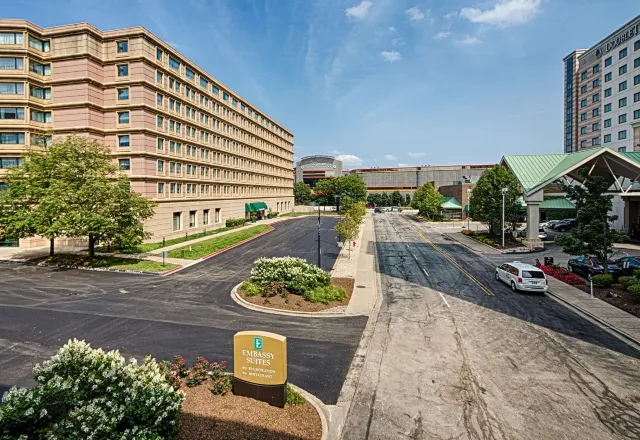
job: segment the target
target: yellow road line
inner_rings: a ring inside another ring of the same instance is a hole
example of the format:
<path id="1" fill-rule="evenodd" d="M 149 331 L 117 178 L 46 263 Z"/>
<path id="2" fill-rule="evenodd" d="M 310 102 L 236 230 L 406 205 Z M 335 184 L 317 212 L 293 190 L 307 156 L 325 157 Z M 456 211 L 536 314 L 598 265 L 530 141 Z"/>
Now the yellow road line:
<path id="1" fill-rule="evenodd" d="M 451 256 L 444 252 L 441 248 L 428 238 L 419 230 L 414 226 L 407 220 L 403 219 L 418 235 L 458 269 L 468 278 L 478 286 L 485 293 L 489 296 L 494 296 L 494 294 L 478 280 L 472 275 L 459 265 Z"/>

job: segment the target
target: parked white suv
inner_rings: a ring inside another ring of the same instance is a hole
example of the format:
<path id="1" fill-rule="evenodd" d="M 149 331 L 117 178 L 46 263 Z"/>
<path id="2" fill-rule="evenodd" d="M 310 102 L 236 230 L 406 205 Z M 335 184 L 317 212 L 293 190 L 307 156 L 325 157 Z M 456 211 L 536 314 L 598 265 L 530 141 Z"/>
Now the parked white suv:
<path id="1" fill-rule="evenodd" d="M 515 261 L 511 263 L 506 263 L 496 268 L 495 276 L 496 280 L 502 281 L 510 285 L 513 291 L 521 290 L 526 291 L 531 291 L 546 292 L 548 283 L 545 274 L 538 268 L 534 266 Z"/>

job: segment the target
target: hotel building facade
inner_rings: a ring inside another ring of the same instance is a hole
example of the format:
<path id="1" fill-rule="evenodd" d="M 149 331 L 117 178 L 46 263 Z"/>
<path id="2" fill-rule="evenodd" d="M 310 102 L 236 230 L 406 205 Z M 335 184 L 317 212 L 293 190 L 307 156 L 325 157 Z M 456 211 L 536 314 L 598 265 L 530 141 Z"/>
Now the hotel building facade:
<path id="1" fill-rule="evenodd" d="M 608 36 L 591 48 L 575 50 L 564 59 L 564 126 L 565 152 L 569 153 L 591 148 L 606 147 L 622 152 L 640 151 L 640 15 Z"/>
<path id="2" fill-rule="evenodd" d="M 134 190 L 158 203 L 154 216 L 145 225 L 154 241 L 223 226 L 226 219 L 245 217 L 247 203 L 264 202 L 272 211 L 285 212 L 293 209 L 293 134 L 142 26 L 103 32 L 86 23 L 42 28 L 23 20 L 0 20 L 0 187 L 5 169 L 21 164 L 21 154 L 31 145 L 47 146 L 53 140 L 73 133 L 100 141 L 112 150 L 114 160 L 129 176 Z M 20 246 L 40 246 L 42 239 L 21 240 Z"/>

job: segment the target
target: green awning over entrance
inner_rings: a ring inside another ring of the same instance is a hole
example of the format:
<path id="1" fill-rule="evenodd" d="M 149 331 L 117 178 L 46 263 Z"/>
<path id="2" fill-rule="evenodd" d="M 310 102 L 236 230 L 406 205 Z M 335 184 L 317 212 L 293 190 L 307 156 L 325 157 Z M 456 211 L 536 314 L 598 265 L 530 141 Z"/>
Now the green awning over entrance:
<path id="1" fill-rule="evenodd" d="M 462 205 L 458 202 L 456 198 L 452 197 L 445 197 L 443 203 L 441 204 L 441 208 L 444 209 L 451 209 L 460 210 L 462 209 Z"/>
<path id="2" fill-rule="evenodd" d="M 262 210 L 267 210 L 268 208 L 265 202 L 255 202 L 253 203 L 246 203 L 245 206 L 245 212 L 256 212 Z"/>

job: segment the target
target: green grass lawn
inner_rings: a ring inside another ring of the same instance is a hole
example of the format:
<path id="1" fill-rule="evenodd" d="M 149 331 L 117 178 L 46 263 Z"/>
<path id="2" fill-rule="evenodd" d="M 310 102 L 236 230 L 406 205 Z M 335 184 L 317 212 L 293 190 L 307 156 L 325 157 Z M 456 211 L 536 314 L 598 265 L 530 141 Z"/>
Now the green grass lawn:
<path id="1" fill-rule="evenodd" d="M 169 258 L 182 258 L 194 260 L 208 255 L 231 246 L 251 237 L 255 236 L 270 229 L 269 225 L 259 225 L 223 236 L 195 243 L 193 245 L 169 251 Z M 181 249 L 184 249 L 184 257 L 181 256 Z"/>
<path id="2" fill-rule="evenodd" d="M 280 217 L 291 217 L 312 216 L 318 216 L 317 211 L 313 212 L 292 212 L 284 214 L 281 214 Z M 335 211 L 321 211 L 321 216 L 328 215 L 337 215 L 339 214 Z"/>
<path id="3" fill-rule="evenodd" d="M 77 267 L 105 268 L 111 270 L 130 270 L 148 272 L 164 272 L 179 267 L 179 265 L 167 263 L 163 266 L 161 262 L 142 260 L 104 256 L 96 256 L 92 258 L 87 255 L 64 254 L 60 254 L 53 257 L 47 257 L 41 260 L 49 264 L 67 265 Z"/>
<path id="4" fill-rule="evenodd" d="M 121 253 L 126 254 L 147 253 L 159 249 L 163 247 L 162 241 L 158 242 L 152 243 L 146 243 L 138 245 L 134 248 L 130 249 L 122 250 Z M 205 236 L 204 232 L 189 234 L 186 241 L 184 236 L 177 238 L 166 240 L 164 246 L 169 246 L 181 243 L 195 239 L 200 238 Z M 227 231 L 235 228 L 223 227 L 218 229 L 214 229 L 206 232 L 206 236 L 213 235 L 223 232 Z"/>

